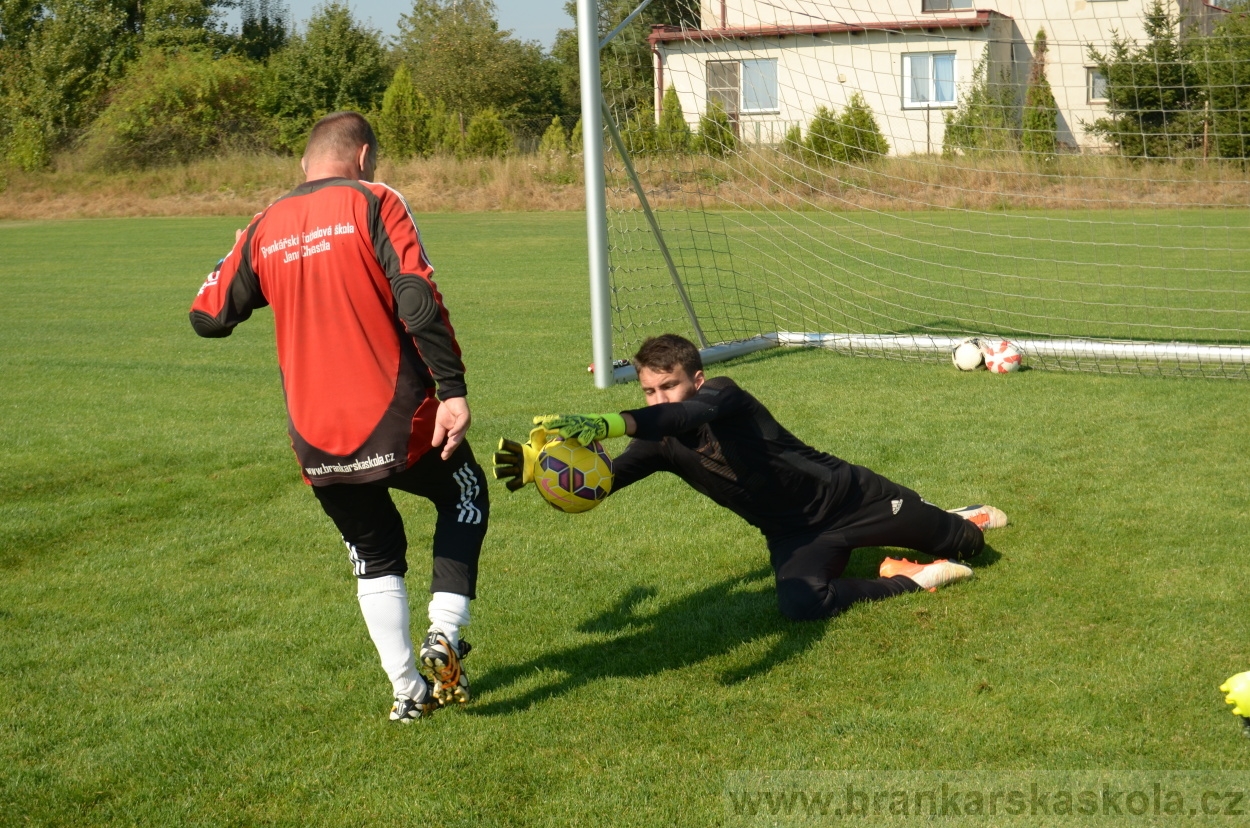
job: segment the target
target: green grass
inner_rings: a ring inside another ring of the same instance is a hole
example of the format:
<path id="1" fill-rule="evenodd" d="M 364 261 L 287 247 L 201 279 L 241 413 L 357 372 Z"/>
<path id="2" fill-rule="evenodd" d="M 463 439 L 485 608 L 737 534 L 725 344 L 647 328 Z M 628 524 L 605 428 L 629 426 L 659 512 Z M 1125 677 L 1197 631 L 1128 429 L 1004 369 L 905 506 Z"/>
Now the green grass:
<path id="1" fill-rule="evenodd" d="M 722 789 L 731 772 L 842 769 L 1250 769 L 1250 748 L 1215 688 L 1250 665 L 1245 555 L 1250 503 L 1246 384 L 1025 371 L 1005 378 L 931 365 L 852 359 L 819 352 L 769 352 L 717 367 L 754 392 L 803 440 L 884 473 L 947 507 L 986 500 L 1011 514 L 971 583 L 857 608 L 827 623 L 788 624 L 777 614 L 762 539 L 749 527 L 669 477 L 645 481 L 584 516 L 559 516 L 530 491 L 512 495 L 492 484 L 493 511 L 471 631 L 475 703 L 407 729 L 385 722 L 389 691 L 357 611 L 350 568 L 336 534 L 301 481 L 287 443 L 268 312 L 262 311 L 227 341 L 197 340 L 185 314 L 201 278 L 232 238 L 233 219 L 158 219 L 0 225 L 0 695 L 0 825 L 711 825 L 727 820 Z M 500 435 L 524 435 L 530 415 L 555 409 L 618 410 L 640 404 L 636 385 L 598 392 L 589 383 L 583 219 L 574 214 L 423 216 L 422 230 L 465 351 L 475 420 L 471 439 L 483 463 Z M 418 608 L 426 574 L 432 509 L 404 495 Z M 861 550 L 851 571 L 872 573 L 884 551 Z"/>

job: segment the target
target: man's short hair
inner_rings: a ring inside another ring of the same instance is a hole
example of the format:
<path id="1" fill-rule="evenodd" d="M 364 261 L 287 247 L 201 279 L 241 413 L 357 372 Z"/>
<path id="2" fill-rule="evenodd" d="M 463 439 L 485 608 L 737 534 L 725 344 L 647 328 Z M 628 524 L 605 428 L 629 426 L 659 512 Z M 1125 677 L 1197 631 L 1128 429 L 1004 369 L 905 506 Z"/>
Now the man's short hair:
<path id="1" fill-rule="evenodd" d="M 671 372 L 679 364 L 690 378 L 704 367 L 698 348 L 690 341 L 676 334 L 664 334 L 645 340 L 634 357 L 635 370 L 646 368 L 653 371 L 665 373 Z"/>
<path id="2" fill-rule="evenodd" d="M 320 119 L 311 130 L 304 154 L 305 159 L 327 156 L 344 160 L 353 160 L 361 145 L 369 145 L 370 158 L 377 158 L 378 142 L 372 127 L 364 116 L 355 111 L 342 111 L 329 114 Z"/>

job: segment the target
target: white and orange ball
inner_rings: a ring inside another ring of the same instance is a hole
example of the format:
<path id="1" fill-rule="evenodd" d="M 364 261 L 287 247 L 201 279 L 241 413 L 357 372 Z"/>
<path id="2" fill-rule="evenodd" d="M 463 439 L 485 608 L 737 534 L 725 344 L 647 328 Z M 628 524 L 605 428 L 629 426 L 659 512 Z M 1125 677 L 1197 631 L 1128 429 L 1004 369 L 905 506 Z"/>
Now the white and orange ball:
<path id="1" fill-rule="evenodd" d="M 599 442 L 595 441 L 588 446 L 582 446 L 557 436 L 546 443 L 537 458 L 534 479 L 540 494 L 551 506 L 568 513 L 579 513 L 591 509 L 609 495 L 613 482 L 612 460 Z"/>
<path id="2" fill-rule="evenodd" d="M 1023 360 L 1022 354 L 1014 344 L 1006 340 L 981 340 L 981 349 L 987 370 L 991 372 L 1000 374 L 1016 372 L 1021 368 Z"/>

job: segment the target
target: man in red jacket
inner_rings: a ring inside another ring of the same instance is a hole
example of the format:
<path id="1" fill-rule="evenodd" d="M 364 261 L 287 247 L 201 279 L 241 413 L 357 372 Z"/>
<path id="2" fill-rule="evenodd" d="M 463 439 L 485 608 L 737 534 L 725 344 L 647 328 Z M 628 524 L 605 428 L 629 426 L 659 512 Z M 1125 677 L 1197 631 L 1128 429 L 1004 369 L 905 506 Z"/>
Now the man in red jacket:
<path id="1" fill-rule="evenodd" d="M 395 691 L 390 718 L 404 723 L 428 715 L 442 704 L 469 700 L 469 683 L 460 665 L 470 646 L 459 638 L 460 627 L 469 623 L 469 602 L 475 595 L 478 560 L 490 509 L 482 471 L 464 437 L 471 423 L 461 352 L 412 216 L 402 196 L 386 185 L 373 182 L 378 141 L 366 119 L 353 111 L 326 115 L 313 127 L 302 162 L 307 181 L 254 217 L 237 235 L 235 246 L 202 285 L 190 311 L 191 323 L 201 337 L 226 337 L 257 308 L 272 307 L 291 442 L 307 483 L 344 538 L 356 578 L 362 615 Z M 418 671 L 409 626 L 405 527 L 388 491 L 393 488 L 425 497 L 436 506 L 429 631 L 419 654 L 430 681 Z"/>

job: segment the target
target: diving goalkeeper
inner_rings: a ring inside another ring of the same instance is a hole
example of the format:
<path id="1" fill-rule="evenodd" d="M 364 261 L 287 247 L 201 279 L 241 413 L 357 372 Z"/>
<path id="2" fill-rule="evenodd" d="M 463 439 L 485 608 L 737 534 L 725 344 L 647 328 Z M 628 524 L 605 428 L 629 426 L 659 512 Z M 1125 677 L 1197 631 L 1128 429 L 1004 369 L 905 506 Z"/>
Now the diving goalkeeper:
<path id="1" fill-rule="evenodd" d="M 767 540 L 781 614 L 795 621 L 833 617 L 856 603 L 939 586 L 972 577 L 972 569 L 960 562 L 976 556 L 984 547 L 982 530 L 1007 525 L 1007 515 L 992 506 L 971 506 L 947 512 L 925 501 L 915 492 L 871 471 L 810 447 L 782 427 L 763 404 L 728 377 L 705 378 L 697 347 L 680 336 L 668 334 L 645 340 L 634 360 L 647 406 L 616 415 L 552 415 L 534 419 L 537 427 L 526 445 L 502 440 L 494 474 L 515 491 L 533 480 L 535 459 L 549 433 L 582 442 L 629 435 L 635 438 L 614 461 L 613 494 L 655 472 L 670 472 L 758 528 Z M 939 559 L 928 564 L 886 557 L 876 579 L 841 578 L 853 549 L 871 546 L 902 547 Z"/>

